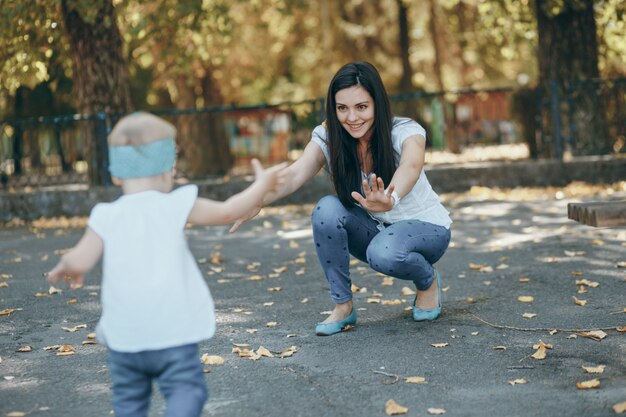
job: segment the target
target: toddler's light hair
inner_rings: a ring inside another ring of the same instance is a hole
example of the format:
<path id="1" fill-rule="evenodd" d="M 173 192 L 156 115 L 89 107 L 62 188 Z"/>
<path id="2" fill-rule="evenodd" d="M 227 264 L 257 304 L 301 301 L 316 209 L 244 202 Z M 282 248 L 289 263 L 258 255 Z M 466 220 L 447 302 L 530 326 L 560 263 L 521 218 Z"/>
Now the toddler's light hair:
<path id="1" fill-rule="evenodd" d="M 172 124 L 157 116 L 146 112 L 136 112 L 121 118 L 114 127 L 108 137 L 108 142 L 110 146 L 139 145 L 150 143 L 167 138 L 175 139 L 176 129 Z"/>

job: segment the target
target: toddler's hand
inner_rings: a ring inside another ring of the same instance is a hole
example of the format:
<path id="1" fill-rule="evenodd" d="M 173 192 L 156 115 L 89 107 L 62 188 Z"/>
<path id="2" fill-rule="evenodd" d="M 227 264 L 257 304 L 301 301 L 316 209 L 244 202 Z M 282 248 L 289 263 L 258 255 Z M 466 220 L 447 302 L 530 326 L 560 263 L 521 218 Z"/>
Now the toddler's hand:
<path id="1" fill-rule="evenodd" d="M 70 289 L 78 289 L 83 287 L 84 283 L 84 274 L 68 273 L 64 268 L 61 261 L 50 271 L 46 274 L 47 280 L 56 285 L 63 276 L 64 282 L 70 282 Z"/>

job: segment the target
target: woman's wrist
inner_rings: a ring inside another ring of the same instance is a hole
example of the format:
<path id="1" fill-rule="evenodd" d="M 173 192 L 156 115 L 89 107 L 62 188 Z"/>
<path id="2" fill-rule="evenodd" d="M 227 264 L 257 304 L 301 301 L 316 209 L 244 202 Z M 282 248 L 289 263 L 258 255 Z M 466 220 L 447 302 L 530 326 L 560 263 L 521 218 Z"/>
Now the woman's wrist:
<path id="1" fill-rule="evenodd" d="M 394 190 L 391 194 L 390 196 L 392 200 L 392 208 L 394 208 L 399 204 L 400 198 L 397 192 Z M 387 192 L 386 190 L 385 192 Z"/>

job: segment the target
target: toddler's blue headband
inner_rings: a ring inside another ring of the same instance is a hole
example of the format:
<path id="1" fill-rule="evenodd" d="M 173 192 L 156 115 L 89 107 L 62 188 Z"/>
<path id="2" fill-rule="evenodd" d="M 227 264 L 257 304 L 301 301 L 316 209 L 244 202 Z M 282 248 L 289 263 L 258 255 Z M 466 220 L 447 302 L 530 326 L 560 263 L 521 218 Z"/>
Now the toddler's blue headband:
<path id="1" fill-rule="evenodd" d="M 136 145 L 109 146 L 109 171 L 112 176 L 122 179 L 154 176 L 169 171 L 174 167 L 175 159 L 175 144 L 173 138 L 168 138 L 146 144 Z"/>

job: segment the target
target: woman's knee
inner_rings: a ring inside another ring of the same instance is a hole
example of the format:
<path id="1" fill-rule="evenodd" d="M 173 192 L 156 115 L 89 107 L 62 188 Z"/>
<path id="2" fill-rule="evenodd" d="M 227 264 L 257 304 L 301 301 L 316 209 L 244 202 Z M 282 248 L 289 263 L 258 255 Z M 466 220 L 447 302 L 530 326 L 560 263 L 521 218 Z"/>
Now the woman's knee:
<path id="1" fill-rule="evenodd" d="M 345 215 L 345 209 L 338 198 L 333 195 L 329 195 L 322 198 L 315 207 L 312 212 L 312 226 L 315 228 L 323 228 L 329 225 L 336 225 L 336 220 Z"/>

